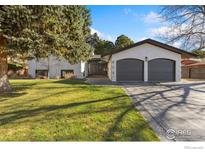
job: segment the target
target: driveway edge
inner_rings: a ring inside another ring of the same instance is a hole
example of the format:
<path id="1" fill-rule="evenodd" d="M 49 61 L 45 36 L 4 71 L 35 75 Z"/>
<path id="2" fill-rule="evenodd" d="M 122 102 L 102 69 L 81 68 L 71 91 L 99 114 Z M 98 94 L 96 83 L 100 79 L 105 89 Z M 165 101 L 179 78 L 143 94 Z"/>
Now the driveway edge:
<path id="1" fill-rule="evenodd" d="M 126 93 L 131 99 L 136 108 L 149 123 L 151 128 L 152 128 L 160 139 L 162 141 L 173 141 L 175 140 L 170 140 L 165 137 L 166 131 L 166 130 L 147 110 L 144 106 L 140 103 L 137 104 L 137 102 L 136 98 L 129 94 L 129 92 L 126 87 L 122 87 Z"/>

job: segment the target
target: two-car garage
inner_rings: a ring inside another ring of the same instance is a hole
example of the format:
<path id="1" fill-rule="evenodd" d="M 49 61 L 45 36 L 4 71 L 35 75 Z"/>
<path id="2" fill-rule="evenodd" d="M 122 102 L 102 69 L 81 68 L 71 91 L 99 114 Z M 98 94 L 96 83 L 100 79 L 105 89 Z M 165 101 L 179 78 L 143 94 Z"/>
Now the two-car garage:
<path id="1" fill-rule="evenodd" d="M 193 55 L 185 51 L 159 42 L 151 39 L 147 39 L 136 43 L 135 44 L 119 50 L 113 51 L 108 58 L 108 71 L 107 69 L 109 79 L 113 81 L 122 82 L 132 82 L 132 81 L 136 82 L 140 81 L 147 82 L 151 82 L 155 81 L 160 82 L 167 82 L 180 81 L 181 77 L 181 58 L 188 57 L 193 57 Z"/>
<path id="2" fill-rule="evenodd" d="M 130 81 L 128 82 L 144 81 L 144 61 L 139 59 L 130 58 L 126 59 L 122 59 L 117 61 L 116 68 L 116 73 L 117 81 L 126 82 Z M 173 60 L 161 58 L 156 58 L 158 59 L 153 59 L 149 61 L 148 62 L 148 81 L 161 81 L 166 82 L 175 81 L 175 61 Z"/>

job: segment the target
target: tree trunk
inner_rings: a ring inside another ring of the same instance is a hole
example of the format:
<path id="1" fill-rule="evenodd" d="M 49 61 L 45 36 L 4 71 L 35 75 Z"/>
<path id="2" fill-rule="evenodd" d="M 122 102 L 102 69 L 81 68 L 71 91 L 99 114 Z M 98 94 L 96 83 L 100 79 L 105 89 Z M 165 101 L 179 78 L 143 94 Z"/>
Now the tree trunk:
<path id="1" fill-rule="evenodd" d="M 11 92 L 12 90 L 10 83 L 8 79 L 8 75 L 6 73 L 5 76 L 4 74 L 0 80 L 0 93 L 7 92 Z"/>
<path id="2" fill-rule="evenodd" d="M 8 74 L 8 66 L 7 59 L 7 55 L 0 51 L 0 94 L 4 92 L 11 92 L 12 90 L 11 86 L 9 82 L 7 72 Z"/>
<path id="3" fill-rule="evenodd" d="M 50 57 L 49 56 L 51 55 L 48 55 L 48 68 L 47 66 L 48 72 L 48 79 L 50 79 Z"/>

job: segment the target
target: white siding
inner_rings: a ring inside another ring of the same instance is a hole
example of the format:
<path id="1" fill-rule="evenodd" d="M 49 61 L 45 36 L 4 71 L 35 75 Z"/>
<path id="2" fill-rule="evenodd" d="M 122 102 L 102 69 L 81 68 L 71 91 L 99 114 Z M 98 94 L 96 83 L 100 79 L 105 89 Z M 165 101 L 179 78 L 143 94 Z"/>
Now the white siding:
<path id="1" fill-rule="evenodd" d="M 111 77 L 110 77 L 112 81 L 116 81 L 116 61 L 127 58 L 134 58 L 139 59 L 144 61 L 144 81 L 147 81 L 148 79 L 148 63 L 149 59 L 150 60 L 158 58 L 164 58 L 174 60 L 176 63 L 176 77 L 175 75 L 176 81 L 180 81 L 181 77 L 181 55 L 173 52 L 156 46 L 146 43 L 145 44 L 122 51 L 112 55 L 112 57 L 110 60 L 110 62 L 114 65 L 107 69 L 112 69 L 107 72 L 111 71 L 112 73 Z M 146 60 L 145 62 L 145 57 L 148 57 L 148 60 L 147 62 Z"/>
<path id="2" fill-rule="evenodd" d="M 83 75 L 85 63 L 82 62 L 82 63 L 72 65 L 66 61 L 66 60 L 62 58 L 58 58 L 54 56 L 50 56 L 49 58 L 41 59 L 38 62 L 36 59 L 30 60 L 28 62 L 28 71 L 29 75 L 31 75 L 34 79 L 35 77 L 35 71 L 41 69 L 43 69 L 48 70 L 48 64 L 49 62 L 49 78 L 59 78 L 61 75 L 61 70 L 72 70 L 74 71 L 74 75 L 78 78 L 82 78 L 84 77 Z"/>

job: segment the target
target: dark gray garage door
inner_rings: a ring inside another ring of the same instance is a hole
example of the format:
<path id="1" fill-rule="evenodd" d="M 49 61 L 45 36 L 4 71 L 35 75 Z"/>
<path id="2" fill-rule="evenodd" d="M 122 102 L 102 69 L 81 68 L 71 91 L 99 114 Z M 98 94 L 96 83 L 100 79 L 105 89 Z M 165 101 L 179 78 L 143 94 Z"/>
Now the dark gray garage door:
<path id="1" fill-rule="evenodd" d="M 166 82 L 171 81 L 175 81 L 175 61 L 167 59 L 154 59 L 148 62 L 148 81 L 164 81 Z"/>
<path id="2" fill-rule="evenodd" d="M 144 77 L 143 68 L 144 62 L 142 60 L 134 59 L 125 59 L 117 61 L 117 81 L 143 81 L 143 75 Z"/>

